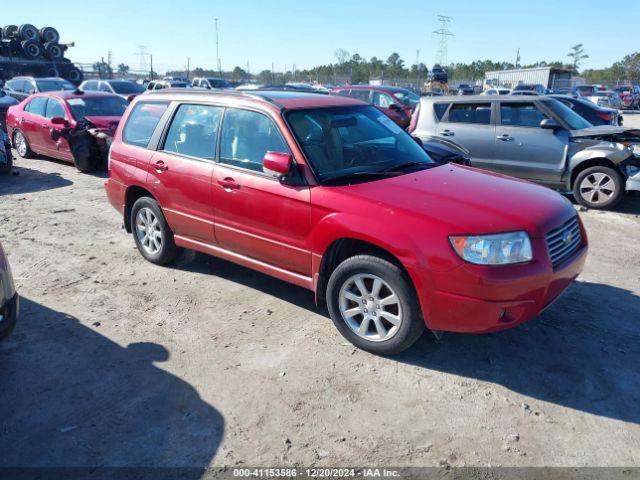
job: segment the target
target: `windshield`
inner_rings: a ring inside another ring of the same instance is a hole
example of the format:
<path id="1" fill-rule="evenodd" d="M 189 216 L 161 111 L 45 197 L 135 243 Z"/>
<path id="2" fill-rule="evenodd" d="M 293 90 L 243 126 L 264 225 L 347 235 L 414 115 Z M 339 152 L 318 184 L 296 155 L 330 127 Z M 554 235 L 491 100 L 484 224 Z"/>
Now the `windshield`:
<path id="1" fill-rule="evenodd" d="M 581 116 L 565 105 L 557 100 L 550 99 L 544 103 L 554 114 L 562 119 L 572 130 L 577 130 L 592 127 L 594 126 Z"/>
<path id="2" fill-rule="evenodd" d="M 36 82 L 40 92 L 59 91 L 72 91 L 76 89 L 76 86 L 69 82 L 64 80 L 37 80 Z"/>
<path id="3" fill-rule="evenodd" d="M 110 84 L 114 91 L 119 94 L 127 94 L 142 93 L 145 89 L 140 85 L 133 82 L 125 81 L 111 81 Z"/>
<path id="4" fill-rule="evenodd" d="M 355 106 L 298 110 L 293 110 L 287 116 L 290 125 L 318 178 L 322 182 L 334 180 L 371 179 L 380 176 L 404 173 L 408 170 L 426 168 L 436 165 L 424 150 L 409 135 L 375 107 L 367 106 Z"/>
<path id="5" fill-rule="evenodd" d="M 397 91 L 393 92 L 394 96 L 403 103 L 403 104 L 412 108 L 416 106 L 420 102 L 420 97 L 416 94 L 412 92 L 408 91 Z"/>
<path id="6" fill-rule="evenodd" d="M 72 98 L 67 101 L 73 115 L 76 120 L 81 120 L 87 117 L 95 116 L 98 117 L 107 117 L 112 116 L 117 117 L 122 116 L 129 103 L 123 98 L 115 96 L 103 97 L 92 97 Z"/>

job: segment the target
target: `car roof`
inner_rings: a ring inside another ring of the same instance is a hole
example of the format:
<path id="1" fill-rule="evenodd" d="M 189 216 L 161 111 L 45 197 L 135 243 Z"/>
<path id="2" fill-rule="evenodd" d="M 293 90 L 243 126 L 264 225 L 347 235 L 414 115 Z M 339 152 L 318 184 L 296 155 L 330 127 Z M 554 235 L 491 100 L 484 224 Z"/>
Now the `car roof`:
<path id="1" fill-rule="evenodd" d="M 113 97 L 120 97 L 114 94 L 106 92 L 89 92 L 77 93 L 77 89 L 73 91 L 55 91 L 43 92 L 38 96 L 55 96 L 62 99 L 66 100 L 74 98 L 82 98 L 89 97 L 89 98 L 106 96 Z"/>
<path id="2" fill-rule="evenodd" d="M 192 100 L 196 98 L 205 98 L 240 99 L 268 104 L 285 110 L 325 107 L 370 105 L 367 103 L 350 97 L 294 91 L 278 91 L 260 90 L 238 91 L 234 90 L 220 91 L 169 88 L 157 91 L 150 92 L 144 97 L 176 97 L 168 100 Z"/>
<path id="3" fill-rule="evenodd" d="M 353 86 L 336 87 L 336 89 L 351 89 L 355 90 L 370 89 L 374 89 L 391 92 L 402 92 L 411 91 L 405 88 L 393 86 L 383 85 L 351 85 Z"/>
<path id="4" fill-rule="evenodd" d="M 431 96 L 422 96 L 421 99 L 431 100 L 441 102 L 443 101 L 459 103 L 468 103 L 472 102 L 485 103 L 492 101 L 504 101 L 528 103 L 535 100 L 543 100 L 546 96 L 525 95 L 527 96 L 521 95 L 481 95 L 457 96 L 448 95 L 450 96 L 429 97 Z"/>

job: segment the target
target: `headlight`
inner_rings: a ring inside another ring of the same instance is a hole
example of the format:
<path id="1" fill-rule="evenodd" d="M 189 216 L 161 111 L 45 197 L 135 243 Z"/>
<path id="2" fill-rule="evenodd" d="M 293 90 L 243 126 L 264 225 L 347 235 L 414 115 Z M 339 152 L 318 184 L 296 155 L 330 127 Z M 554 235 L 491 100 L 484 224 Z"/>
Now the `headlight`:
<path id="1" fill-rule="evenodd" d="M 451 244 L 458 255 L 464 260 L 471 263 L 481 265 L 501 265 L 528 262 L 532 259 L 532 249 L 529 235 L 523 231 L 489 235 L 469 236 L 449 236 Z"/>

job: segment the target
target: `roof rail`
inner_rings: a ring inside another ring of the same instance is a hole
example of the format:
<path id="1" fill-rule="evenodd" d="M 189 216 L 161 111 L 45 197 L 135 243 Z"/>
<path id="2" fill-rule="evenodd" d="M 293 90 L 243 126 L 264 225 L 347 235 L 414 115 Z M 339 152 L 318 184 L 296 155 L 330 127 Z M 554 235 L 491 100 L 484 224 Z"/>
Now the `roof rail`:
<path id="1" fill-rule="evenodd" d="M 270 97 L 266 95 L 257 94 L 244 91 L 228 90 L 213 90 L 205 89 L 203 90 L 187 88 L 168 88 L 155 91 L 153 90 L 147 93 L 154 94 L 173 93 L 184 94 L 209 95 L 239 97 L 243 97 L 266 102 L 279 107 L 279 108 L 283 108 L 283 106 Z"/>

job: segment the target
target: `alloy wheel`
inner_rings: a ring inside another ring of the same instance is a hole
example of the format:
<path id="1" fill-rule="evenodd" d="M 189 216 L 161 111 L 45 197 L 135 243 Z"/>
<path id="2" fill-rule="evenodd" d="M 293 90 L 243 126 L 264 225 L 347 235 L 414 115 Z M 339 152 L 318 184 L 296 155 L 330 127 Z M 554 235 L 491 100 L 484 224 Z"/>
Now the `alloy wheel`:
<path id="1" fill-rule="evenodd" d="M 349 328 L 358 336 L 368 341 L 379 342 L 390 340 L 398 331 L 402 322 L 402 311 L 399 298 L 389 284 L 379 277 L 371 274 L 356 274 L 347 279 L 342 286 L 339 293 L 339 307 L 342 318 Z"/>
<path id="2" fill-rule="evenodd" d="M 136 234 L 142 248 L 150 255 L 155 255 L 161 250 L 163 240 L 159 220 L 152 210 L 146 207 L 142 207 L 138 212 L 136 216 Z"/>
<path id="3" fill-rule="evenodd" d="M 14 139 L 15 145 L 19 155 L 22 157 L 26 156 L 27 152 L 27 144 L 26 140 L 24 136 L 21 132 L 17 132 Z"/>
<path id="4" fill-rule="evenodd" d="M 597 205 L 605 203 L 616 194 L 616 186 L 614 181 L 607 173 L 595 172 L 585 177 L 580 184 L 580 194 L 588 201 Z"/>

